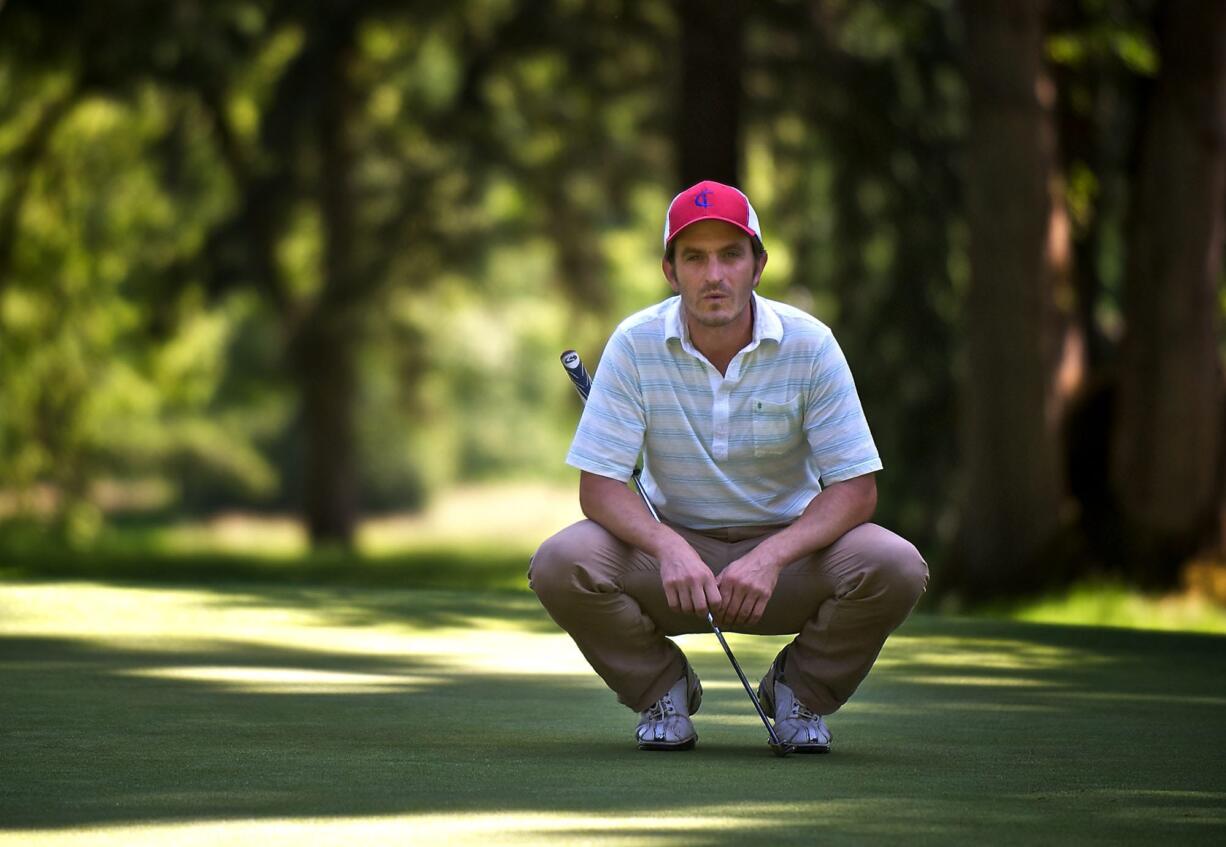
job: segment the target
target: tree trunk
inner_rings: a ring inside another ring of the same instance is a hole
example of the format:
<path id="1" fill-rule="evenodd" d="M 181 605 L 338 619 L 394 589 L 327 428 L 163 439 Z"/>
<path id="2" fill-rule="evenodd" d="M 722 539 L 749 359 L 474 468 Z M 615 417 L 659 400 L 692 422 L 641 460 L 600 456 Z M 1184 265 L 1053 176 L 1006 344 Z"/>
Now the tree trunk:
<path id="1" fill-rule="evenodd" d="M 323 282 L 319 296 L 299 332 L 294 348 L 302 394 L 305 435 L 304 516 L 313 545 L 351 546 L 358 514 L 358 484 L 353 414 L 356 397 L 356 349 L 361 339 L 353 301 L 356 281 L 355 203 L 353 195 L 354 152 L 351 137 L 355 97 L 350 80 L 352 21 L 333 21 L 320 36 L 327 42 L 325 71 L 320 81 L 317 131 L 320 144 L 319 203 L 324 233 Z"/>
<path id="2" fill-rule="evenodd" d="M 358 492 L 353 414 L 356 392 L 356 379 L 352 337 L 344 322 L 322 314 L 314 316 L 301 330 L 297 343 L 296 363 L 302 395 L 302 417 L 304 429 L 304 519 L 313 545 L 351 546 L 357 518 Z"/>
<path id="3" fill-rule="evenodd" d="M 971 281 L 965 305 L 965 376 L 961 401 L 965 483 L 961 530 L 962 583 L 969 594 L 981 596 L 1036 584 L 1044 577 L 1040 555 L 1054 542 L 1060 525 L 1062 484 L 1059 470 L 1053 385 L 1056 326 L 1048 262 L 1053 147 L 1050 120 L 1040 100 L 1043 2 L 1039 0 L 968 0 L 961 5 L 966 26 L 970 116 L 966 197 L 970 237 Z"/>
<path id="4" fill-rule="evenodd" d="M 745 17 L 743 0 L 723 0 L 716 2 L 701 0 L 683 0 L 679 5 L 679 36 L 681 59 L 681 85 L 677 133 L 678 171 L 683 187 L 708 179 L 739 186 L 740 166 L 739 141 L 743 66 Z"/>
<path id="5" fill-rule="evenodd" d="M 1217 0 L 1187 0 L 1162 6 L 1160 25 L 1161 72 L 1148 120 L 1132 210 L 1130 247 L 1124 308 L 1127 332 L 1122 343 L 1115 437 L 1111 452 L 1111 479 L 1124 527 L 1121 541 L 1137 577 L 1152 585 L 1174 584 L 1182 560 L 1212 539 L 1222 490 L 1223 386 L 1219 357 L 1217 283 L 1222 264 L 1223 200 L 1226 195 L 1226 5 Z"/>

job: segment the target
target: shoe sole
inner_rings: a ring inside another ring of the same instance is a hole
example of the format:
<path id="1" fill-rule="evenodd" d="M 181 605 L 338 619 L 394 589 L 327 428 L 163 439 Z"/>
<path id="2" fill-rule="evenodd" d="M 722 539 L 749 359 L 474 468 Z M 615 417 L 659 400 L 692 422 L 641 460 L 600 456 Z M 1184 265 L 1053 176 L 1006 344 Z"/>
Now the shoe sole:
<path id="1" fill-rule="evenodd" d="M 693 749 L 696 743 L 696 738 L 678 743 L 648 742 L 641 742 L 637 745 L 639 750 L 650 751 L 661 751 L 666 752 L 685 751 Z"/>

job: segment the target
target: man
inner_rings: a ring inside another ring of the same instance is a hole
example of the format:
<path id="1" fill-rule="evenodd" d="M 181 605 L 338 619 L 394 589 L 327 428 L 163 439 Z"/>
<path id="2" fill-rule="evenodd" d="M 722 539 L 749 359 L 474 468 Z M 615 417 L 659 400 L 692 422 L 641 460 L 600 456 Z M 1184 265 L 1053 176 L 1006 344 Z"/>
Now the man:
<path id="1" fill-rule="evenodd" d="M 605 349 L 567 461 L 580 470 L 580 502 L 587 519 L 549 538 L 533 556 L 529 581 L 543 604 L 623 704 L 640 713 L 635 737 L 641 750 L 689 750 L 698 738 L 690 717 L 700 707 L 702 688 L 693 670 L 669 635 L 707 631 L 708 609 L 726 630 L 759 634 L 798 633 L 765 674 L 757 692 L 782 741 L 802 752 L 828 752 L 832 738 L 823 718 L 844 704 L 867 674 L 889 633 L 907 617 L 927 583 L 927 566 L 911 544 L 869 521 L 877 503 L 874 473 L 882 468 L 845 360 L 828 327 L 803 312 L 754 293 L 767 261 L 756 214 L 743 192 L 708 180 L 677 194 L 665 215 L 663 273 L 676 296 L 635 314 L 618 326 Z M 658 524 L 626 484 L 642 451 L 642 486 L 663 520 Z"/>

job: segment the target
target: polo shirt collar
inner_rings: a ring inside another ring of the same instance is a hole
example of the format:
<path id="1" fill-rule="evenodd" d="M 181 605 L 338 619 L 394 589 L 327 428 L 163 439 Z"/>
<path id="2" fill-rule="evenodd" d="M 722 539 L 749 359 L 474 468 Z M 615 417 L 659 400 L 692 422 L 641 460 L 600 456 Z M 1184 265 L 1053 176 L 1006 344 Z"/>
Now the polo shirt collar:
<path id="1" fill-rule="evenodd" d="M 751 341 L 748 349 L 756 348 L 763 340 L 770 339 L 781 344 L 783 337 L 783 327 L 780 318 L 767 301 L 757 295 L 756 291 L 751 293 L 754 311 L 754 322 Z M 679 339 L 684 346 L 690 346 L 688 328 L 682 318 L 681 298 L 676 296 L 666 312 L 664 324 L 665 342 L 671 339 Z"/>

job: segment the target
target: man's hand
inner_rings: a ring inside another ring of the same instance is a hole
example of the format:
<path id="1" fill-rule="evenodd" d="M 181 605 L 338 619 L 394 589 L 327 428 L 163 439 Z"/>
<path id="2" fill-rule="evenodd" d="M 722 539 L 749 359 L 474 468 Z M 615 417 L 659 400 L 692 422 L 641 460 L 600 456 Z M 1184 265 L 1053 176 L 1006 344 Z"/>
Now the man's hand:
<path id="1" fill-rule="evenodd" d="M 851 529 L 871 519 L 876 503 L 876 484 L 872 473 L 831 484 L 812 499 L 799 518 L 788 527 L 766 538 L 747 555 L 730 564 L 718 577 L 717 584 L 723 601 L 718 613 L 722 623 L 733 625 L 753 625 L 759 622 L 777 584 L 779 573 L 786 565 L 827 547 Z"/>
<path id="2" fill-rule="evenodd" d="M 689 543 L 673 529 L 656 521 L 648 512 L 636 494 L 623 482 L 584 471 L 580 476 L 580 502 L 586 516 L 626 543 L 646 552 L 659 562 L 661 580 L 670 609 L 675 612 L 704 616 L 718 607 L 721 597 L 713 573 Z"/>
<path id="3" fill-rule="evenodd" d="M 658 553 L 661 579 L 669 607 L 672 611 L 703 616 L 719 607 L 721 597 L 714 574 L 688 543 L 678 536 L 674 536 L 676 540 Z"/>
<path id="4" fill-rule="evenodd" d="M 722 600 L 716 616 L 722 625 L 754 625 L 760 620 L 776 586 L 779 571 L 753 552 L 733 562 L 724 569 L 716 580 Z"/>

